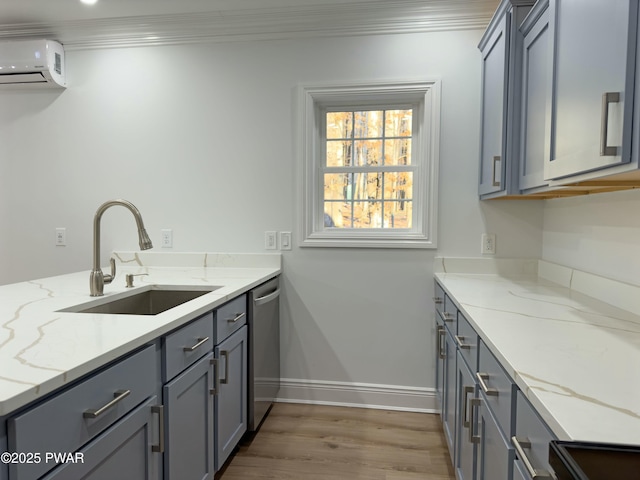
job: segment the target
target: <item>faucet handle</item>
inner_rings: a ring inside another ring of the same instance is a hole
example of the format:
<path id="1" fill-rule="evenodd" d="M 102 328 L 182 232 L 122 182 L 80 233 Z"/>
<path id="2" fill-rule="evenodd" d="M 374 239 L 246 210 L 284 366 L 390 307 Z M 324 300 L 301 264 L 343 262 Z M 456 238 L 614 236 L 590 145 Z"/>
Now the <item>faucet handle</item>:
<path id="1" fill-rule="evenodd" d="M 110 271 L 111 271 L 110 275 L 104 275 L 104 282 L 105 284 L 109 284 L 115 279 L 116 273 L 116 267 L 115 260 L 112 256 L 110 259 Z"/>
<path id="2" fill-rule="evenodd" d="M 148 273 L 142 273 L 140 274 L 127 274 L 125 275 L 126 283 L 126 288 L 130 288 L 134 286 L 133 283 L 134 278 L 135 276 L 139 276 L 148 275 Z"/>

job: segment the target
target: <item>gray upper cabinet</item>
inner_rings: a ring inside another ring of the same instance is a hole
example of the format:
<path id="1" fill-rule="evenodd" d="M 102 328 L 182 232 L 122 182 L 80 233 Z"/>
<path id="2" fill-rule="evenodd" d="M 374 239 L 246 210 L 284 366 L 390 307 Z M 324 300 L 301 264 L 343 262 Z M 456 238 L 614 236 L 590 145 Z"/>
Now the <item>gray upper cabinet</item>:
<path id="1" fill-rule="evenodd" d="M 517 169 L 513 168 L 514 164 L 509 153 L 513 148 L 513 133 L 517 128 L 517 111 L 515 99 L 519 96 L 520 57 L 517 53 L 522 40 L 518 27 L 534 2 L 530 0 L 505 0 L 500 5 L 478 46 L 482 56 L 482 87 L 479 190 L 479 195 L 485 199 L 512 193 L 517 187 Z"/>
<path id="2" fill-rule="evenodd" d="M 496 24 L 491 34 L 480 46 L 482 54 L 482 121 L 479 194 L 483 195 L 503 191 L 503 158 L 505 147 L 505 139 L 503 135 L 504 120 L 506 103 L 506 67 L 508 47 L 506 38 L 509 21 L 509 16 L 505 13 Z"/>
<path id="3" fill-rule="evenodd" d="M 545 166 L 545 179 L 559 179 L 624 164 L 631 163 L 631 146 L 634 86 L 636 67 L 638 12 L 638 0 L 550 0 L 550 17 L 554 46 L 553 79 L 551 131 L 551 155 Z"/>
<path id="4" fill-rule="evenodd" d="M 552 71 L 552 43 L 550 39 L 548 0 L 538 2 L 521 27 L 523 36 L 522 55 L 522 74 L 519 143 L 519 151 L 517 157 L 519 161 L 519 176 L 518 186 L 521 192 L 535 193 L 535 189 L 549 185 L 544 179 L 544 166 L 550 157 L 550 138 Z"/>

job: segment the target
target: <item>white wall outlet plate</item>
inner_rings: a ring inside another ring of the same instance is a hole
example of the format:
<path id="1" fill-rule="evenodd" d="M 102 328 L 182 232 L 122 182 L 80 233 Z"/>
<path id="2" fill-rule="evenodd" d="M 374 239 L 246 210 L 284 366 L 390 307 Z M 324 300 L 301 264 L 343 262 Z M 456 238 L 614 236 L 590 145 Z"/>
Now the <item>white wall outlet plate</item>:
<path id="1" fill-rule="evenodd" d="M 59 227 L 55 229 L 55 245 L 58 246 L 66 246 L 66 228 L 62 227 Z"/>
<path id="2" fill-rule="evenodd" d="M 161 247 L 164 248 L 172 248 L 173 246 L 173 238 L 172 229 L 162 229 L 161 232 Z"/>
<path id="3" fill-rule="evenodd" d="M 493 234 L 486 233 L 481 235 L 481 254 L 486 255 L 496 255 L 496 236 L 497 235 Z"/>

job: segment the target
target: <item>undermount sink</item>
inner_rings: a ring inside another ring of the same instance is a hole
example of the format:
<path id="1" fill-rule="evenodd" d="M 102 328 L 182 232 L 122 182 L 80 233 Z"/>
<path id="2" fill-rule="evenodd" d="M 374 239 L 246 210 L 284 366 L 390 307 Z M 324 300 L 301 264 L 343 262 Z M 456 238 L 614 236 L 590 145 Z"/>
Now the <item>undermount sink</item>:
<path id="1" fill-rule="evenodd" d="M 222 287 L 218 286 L 208 286 L 203 289 L 183 289 L 153 288 L 124 297 L 120 297 L 110 300 L 103 301 L 102 300 L 82 304 L 61 310 L 65 312 L 86 313 L 136 315 L 156 315 L 204 295 Z"/>

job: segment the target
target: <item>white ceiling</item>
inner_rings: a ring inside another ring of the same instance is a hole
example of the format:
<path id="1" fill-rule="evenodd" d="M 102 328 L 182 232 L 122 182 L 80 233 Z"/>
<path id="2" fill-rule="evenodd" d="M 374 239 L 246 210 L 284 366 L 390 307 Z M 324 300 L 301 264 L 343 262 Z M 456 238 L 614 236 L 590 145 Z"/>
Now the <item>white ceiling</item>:
<path id="1" fill-rule="evenodd" d="M 243 40 L 249 39 L 290 38 L 294 36 L 316 36 L 444 30 L 485 27 L 500 0 L 100 0 L 93 6 L 84 5 L 78 0 L 1 0 L 0 5 L 0 39 L 45 37 L 59 40 L 68 48 L 87 48 L 105 46 Z"/>

